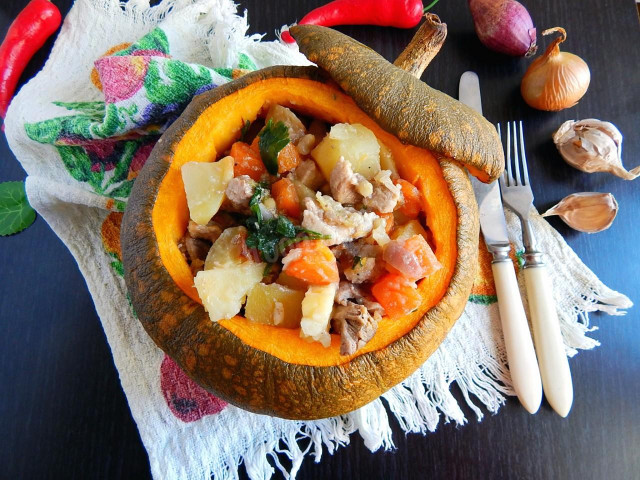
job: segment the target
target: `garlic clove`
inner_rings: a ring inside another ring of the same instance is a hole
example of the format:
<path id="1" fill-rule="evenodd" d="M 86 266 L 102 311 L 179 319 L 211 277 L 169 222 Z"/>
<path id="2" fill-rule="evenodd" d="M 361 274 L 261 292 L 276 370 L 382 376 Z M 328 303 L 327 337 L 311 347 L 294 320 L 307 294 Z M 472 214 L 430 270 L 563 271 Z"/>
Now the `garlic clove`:
<path id="1" fill-rule="evenodd" d="M 553 135 L 553 141 L 564 160 L 571 166 L 587 173 L 600 172 L 608 172 L 627 180 L 633 180 L 640 175 L 640 166 L 628 171 L 622 166 L 622 134 L 612 123 L 594 119 L 586 119 L 579 121 L 570 120 L 563 123 Z"/>
<path id="2" fill-rule="evenodd" d="M 617 214 L 618 209 L 618 205 L 612 193 L 583 192 L 569 195 L 542 215 L 544 217 L 558 215 L 568 225 L 576 230 L 588 233 L 594 233 L 602 231 L 610 227 Z"/>

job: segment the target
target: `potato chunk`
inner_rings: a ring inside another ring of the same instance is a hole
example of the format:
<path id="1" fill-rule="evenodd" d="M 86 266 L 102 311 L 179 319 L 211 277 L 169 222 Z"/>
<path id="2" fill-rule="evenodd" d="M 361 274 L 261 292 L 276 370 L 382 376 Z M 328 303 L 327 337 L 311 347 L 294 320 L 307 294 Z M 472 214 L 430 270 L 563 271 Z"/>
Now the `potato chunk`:
<path id="1" fill-rule="evenodd" d="M 372 131 L 360 124 L 336 124 L 331 129 L 329 133 L 311 153 L 312 157 L 317 163 L 326 179 L 330 178 L 331 172 L 341 157 L 348 161 L 351 165 L 354 173 L 359 173 L 369 180 L 373 178 L 381 169 L 380 164 L 380 145 Z"/>
<path id="2" fill-rule="evenodd" d="M 213 244 L 208 253 L 205 262 L 204 269 L 207 270 L 217 267 L 222 267 L 236 265 L 245 262 L 247 259 L 242 256 L 243 247 L 242 243 L 245 242 L 247 232 L 246 228 L 242 226 L 226 228 Z"/>
<path id="3" fill-rule="evenodd" d="M 427 241 L 428 237 L 427 232 L 418 220 L 410 220 L 410 221 L 394 230 L 391 235 L 391 239 L 401 241 L 406 240 L 416 235 L 422 235 Z"/>
<path id="4" fill-rule="evenodd" d="M 181 171 L 191 219 L 199 225 L 206 225 L 218 211 L 223 201 L 226 187 L 233 176 L 234 161 L 232 157 L 226 157 L 216 162 L 188 162 L 181 167 Z"/>
<path id="5" fill-rule="evenodd" d="M 399 178 L 398 172 L 392 152 L 381 142 L 379 140 L 380 150 L 380 165 L 382 170 L 387 170 L 391 171 L 391 178 L 394 179 Z"/>
<path id="6" fill-rule="evenodd" d="M 324 347 L 329 347 L 331 340 L 329 332 L 331 315 L 333 308 L 335 294 L 337 290 L 337 284 L 331 284 L 329 285 L 315 286 L 310 286 L 307 291 L 302 302 L 301 338 L 307 339 L 320 342 Z"/>
<path id="7" fill-rule="evenodd" d="M 254 322 L 273 325 L 285 328 L 299 328 L 302 316 L 302 302 L 305 296 L 303 291 L 295 290 L 275 283 L 267 285 L 262 283 L 257 283 L 248 294 L 245 310 L 245 315 L 247 319 Z"/>
<path id="8" fill-rule="evenodd" d="M 211 320 L 215 322 L 224 319 L 231 318 L 239 313 L 244 303 L 247 293 L 262 279 L 266 263 L 261 263 L 246 262 L 241 264 L 200 271 L 195 278 L 195 286 L 206 310 L 209 314 Z"/>

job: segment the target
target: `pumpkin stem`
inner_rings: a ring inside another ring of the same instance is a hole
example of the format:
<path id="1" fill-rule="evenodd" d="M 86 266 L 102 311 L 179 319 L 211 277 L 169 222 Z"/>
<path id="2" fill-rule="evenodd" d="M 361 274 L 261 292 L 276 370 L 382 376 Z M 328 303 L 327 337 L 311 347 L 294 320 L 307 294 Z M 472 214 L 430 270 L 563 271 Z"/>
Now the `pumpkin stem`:
<path id="1" fill-rule="evenodd" d="M 432 13 L 425 14 L 425 21 L 420 27 L 409 44 L 394 62 L 394 65 L 406 71 L 419 79 L 423 72 L 441 48 L 447 36 L 447 25 L 441 21 L 437 15 Z"/>

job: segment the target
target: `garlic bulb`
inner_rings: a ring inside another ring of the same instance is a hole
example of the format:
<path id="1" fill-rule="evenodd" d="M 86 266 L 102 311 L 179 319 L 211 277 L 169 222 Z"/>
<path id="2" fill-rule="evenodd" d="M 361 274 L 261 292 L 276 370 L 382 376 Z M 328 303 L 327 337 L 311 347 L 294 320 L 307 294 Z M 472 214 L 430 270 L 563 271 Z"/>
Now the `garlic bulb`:
<path id="1" fill-rule="evenodd" d="M 566 197 L 557 204 L 542 215 L 543 217 L 557 215 L 568 225 L 576 230 L 588 233 L 597 233 L 610 227 L 617 214 L 618 205 L 612 193 L 583 192 L 573 194 Z"/>
<path id="2" fill-rule="evenodd" d="M 573 167 L 588 173 L 599 172 L 608 172 L 627 180 L 633 180 L 640 175 L 640 166 L 628 171 L 622 166 L 622 133 L 611 123 L 595 119 L 586 119 L 579 121 L 570 120 L 563 123 L 553 136 L 553 140 L 564 160 Z"/>

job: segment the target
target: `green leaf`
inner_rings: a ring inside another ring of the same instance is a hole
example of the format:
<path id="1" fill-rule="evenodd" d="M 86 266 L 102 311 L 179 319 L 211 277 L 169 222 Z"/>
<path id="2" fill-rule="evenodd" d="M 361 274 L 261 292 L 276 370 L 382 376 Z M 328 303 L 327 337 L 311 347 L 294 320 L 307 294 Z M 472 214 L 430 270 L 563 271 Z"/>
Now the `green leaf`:
<path id="1" fill-rule="evenodd" d="M 26 196 L 24 182 L 15 181 L 0 183 L 0 236 L 12 235 L 23 230 L 33 223 L 36 217 L 36 213 L 29 204 Z"/>
<path id="2" fill-rule="evenodd" d="M 262 160 L 268 172 L 273 175 L 277 175 L 278 171 L 278 154 L 290 141 L 287 127 L 281 120 L 274 124 L 270 119 L 265 127 L 259 135 L 259 149 Z"/>
<path id="3" fill-rule="evenodd" d="M 293 224 L 287 217 L 283 216 L 279 216 L 277 219 L 276 226 L 275 228 L 276 232 L 283 236 L 289 238 L 294 238 L 297 234 L 296 228 Z"/>
<path id="4" fill-rule="evenodd" d="M 251 125 L 251 122 L 248 120 L 246 120 L 241 130 L 241 134 L 239 142 L 240 141 L 244 141 L 245 138 L 248 132 Z"/>
<path id="5" fill-rule="evenodd" d="M 259 207 L 259 205 L 265 195 L 269 190 L 269 184 L 261 182 L 256 185 L 252 196 L 249 202 L 249 208 L 256 218 L 258 223 L 262 223 L 262 213 Z"/>

